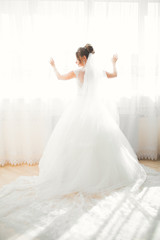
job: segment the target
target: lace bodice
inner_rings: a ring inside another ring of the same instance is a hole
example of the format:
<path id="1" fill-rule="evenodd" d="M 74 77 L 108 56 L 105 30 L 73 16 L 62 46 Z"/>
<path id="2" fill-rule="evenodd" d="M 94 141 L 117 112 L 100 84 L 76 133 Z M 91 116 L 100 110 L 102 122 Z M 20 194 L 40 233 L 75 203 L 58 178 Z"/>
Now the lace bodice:
<path id="1" fill-rule="evenodd" d="M 80 95 L 82 94 L 82 88 L 84 80 L 85 68 L 83 67 L 75 70 L 74 71 L 74 72 L 76 76 L 77 90 L 77 94 Z"/>

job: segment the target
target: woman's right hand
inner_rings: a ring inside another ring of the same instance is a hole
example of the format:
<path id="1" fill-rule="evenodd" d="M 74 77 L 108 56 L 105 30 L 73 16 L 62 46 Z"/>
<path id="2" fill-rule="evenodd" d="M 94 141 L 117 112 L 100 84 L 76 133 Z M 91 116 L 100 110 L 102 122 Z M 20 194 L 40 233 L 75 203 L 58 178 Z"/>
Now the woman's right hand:
<path id="1" fill-rule="evenodd" d="M 54 58 L 50 58 L 50 63 L 52 67 L 55 67 L 55 63 L 53 59 Z"/>
<path id="2" fill-rule="evenodd" d="M 114 54 L 112 58 L 112 62 L 113 64 L 117 62 L 116 61 L 118 60 L 118 55 L 116 54 Z"/>

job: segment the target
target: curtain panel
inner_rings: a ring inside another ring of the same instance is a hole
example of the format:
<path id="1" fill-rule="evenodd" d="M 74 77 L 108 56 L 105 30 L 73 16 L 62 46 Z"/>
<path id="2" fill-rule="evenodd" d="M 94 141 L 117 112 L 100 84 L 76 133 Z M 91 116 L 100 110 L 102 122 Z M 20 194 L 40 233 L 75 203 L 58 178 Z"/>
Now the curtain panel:
<path id="1" fill-rule="evenodd" d="M 62 73 L 77 69 L 75 52 L 78 48 L 88 43 L 92 44 L 103 70 L 112 71 L 112 65 L 111 58 L 114 53 L 118 54 L 117 68 L 118 78 L 107 79 L 111 90 L 110 97 L 116 100 L 120 120 L 119 125 L 137 154 L 138 158 L 157 160 L 160 154 L 160 34 L 160 2 L 155 0 L 76 0 L 57 1 L 53 0 L 0 0 L 0 7 L 0 92 L 0 166 L 9 163 L 14 165 L 24 163 L 33 164 L 38 163 L 47 142 L 58 120 L 69 102 L 76 93 L 75 79 L 64 81 L 57 80 L 49 63 L 50 56 L 54 59 L 58 70 Z"/>

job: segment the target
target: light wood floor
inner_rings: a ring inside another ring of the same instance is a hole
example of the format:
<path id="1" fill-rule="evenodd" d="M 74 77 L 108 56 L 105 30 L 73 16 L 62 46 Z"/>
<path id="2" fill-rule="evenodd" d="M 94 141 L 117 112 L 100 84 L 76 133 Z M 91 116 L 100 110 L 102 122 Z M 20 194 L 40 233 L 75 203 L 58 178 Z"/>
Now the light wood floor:
<path id="1" fill-rule="evenodd" d="M 30 165 L 25 164 L 21 165 L 15 166 L 10 165 L 6 165 L 2 167 L 0 167 L 0 187 L 13 181 L 20 176 L 29 176 L 38 175 L 39 172 L 38 165 Z M 141 163 L 156 170 L 160 172 L 160 160 L 155 161 L 153 160 L 139 160 L 140 162 Z"/>

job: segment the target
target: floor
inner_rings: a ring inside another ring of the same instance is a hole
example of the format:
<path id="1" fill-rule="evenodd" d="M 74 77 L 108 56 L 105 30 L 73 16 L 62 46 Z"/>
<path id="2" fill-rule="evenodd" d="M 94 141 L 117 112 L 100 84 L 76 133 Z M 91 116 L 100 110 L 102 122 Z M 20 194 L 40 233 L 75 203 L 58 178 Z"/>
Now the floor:
<path id="1" fill-rule="evenodd" d="M 22 176 L 27 176 L 38 175 L 39 169 L 38 170 L 38 165 L 30 165 L 24 164 L 22 165 L 14 166 L 10 165 L 6 165 L 2 167 L 0 167 L 0 187 L 11 182 L 17 178 L 17 177 Z M 154 161 L 156 160 L 139 160 L 140 162 L 141 163 L 154 169 L 160 172 L 160 160 Z"/>
<path id="2" fill-rule="evenodd" d="M 37 203 L 34 198 L 34 190 L 32 193 L 26 182 L 26 188 L 22 189 L 21 185 L 17 186 L 16 191 L 13 191 L 12 185 L 8 192 L 3 191 L 3 194 L 7 194 L 7 198 L 1 198 L 0 211 L 0 239 L 7 240 L 51 240 L 55 239 L 62 240 L 131 240 L 159 240 L 160 232 L 160 173 L 148 173 L 148 179 L 138 194 L 134 194 L 130 192 L 123 190 L 120 193 L 116 192 L 102 199 L 94 199 L 92 207 L 88 207 L 88 203 L 85 198 L 81 196 L 76 202 L 70 202 L 64 198 L 60 201 L 52 198 L 45 202 L 41 201 Z M 38 165 L 31 166 L 27 165 L 15 166 L 7 165 L 0 168 L 0 186 L 11 182 L 21 175 L 25 176 L 38 175 Z M 139 162 L 160 172 L 160 160 L 155 161 L 151 160 L 141 160 Z"/>

